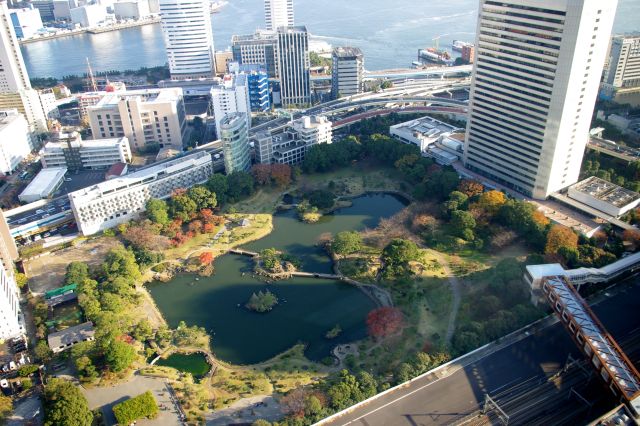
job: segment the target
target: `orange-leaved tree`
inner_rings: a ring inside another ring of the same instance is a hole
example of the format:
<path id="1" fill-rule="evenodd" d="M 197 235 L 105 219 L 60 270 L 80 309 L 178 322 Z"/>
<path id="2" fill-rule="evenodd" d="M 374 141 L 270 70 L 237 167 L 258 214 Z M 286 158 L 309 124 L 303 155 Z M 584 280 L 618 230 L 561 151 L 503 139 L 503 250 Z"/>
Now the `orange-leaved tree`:
<path id="1" fill-rule="evenodd" d="M 578 246 L 578 235 L 571 229 L 562 225 L 556 224 L 551 227 L 547 235 L 547 239 L 545 247 L 545 254 L 550 255 L 556 255 L 561 248 L 573 249 L 576 250 Z"/>

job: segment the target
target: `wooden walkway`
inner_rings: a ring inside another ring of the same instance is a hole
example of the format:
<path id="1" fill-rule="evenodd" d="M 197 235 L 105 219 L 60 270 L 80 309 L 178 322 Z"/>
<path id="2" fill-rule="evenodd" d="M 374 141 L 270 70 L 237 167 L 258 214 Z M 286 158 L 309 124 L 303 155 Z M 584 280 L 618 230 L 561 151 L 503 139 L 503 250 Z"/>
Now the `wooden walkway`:
<path id="1" fill-rule="evenodd" d="M 257 257 L 259 254 L 255 252 L 248 251 L 239 249 L 230 249 L 229 252 L 234 254 L 247 256 L 252 257 Z"/>
<path id="2" fill-rule="evenodd" d="M 345 277 L 341 275 L 319 273 L 297 272 L 291 272 L 291 276 L 303 277 L 318 278 L 323 279 L 344 280 Z"/>

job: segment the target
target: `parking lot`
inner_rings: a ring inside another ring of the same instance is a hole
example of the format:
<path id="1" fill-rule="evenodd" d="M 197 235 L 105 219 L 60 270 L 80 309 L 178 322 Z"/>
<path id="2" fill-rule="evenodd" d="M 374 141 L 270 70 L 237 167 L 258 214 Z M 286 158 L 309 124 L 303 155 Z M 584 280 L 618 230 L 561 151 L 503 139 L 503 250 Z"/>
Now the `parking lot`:
<path id="1" fill-rule="evenodd" d="M 107 170 L 88 170 L 90 171 L 68 172 L 64 181 L 54 196 L 61 196 L 104 181 L 105 179 L 105 174 Z"/>

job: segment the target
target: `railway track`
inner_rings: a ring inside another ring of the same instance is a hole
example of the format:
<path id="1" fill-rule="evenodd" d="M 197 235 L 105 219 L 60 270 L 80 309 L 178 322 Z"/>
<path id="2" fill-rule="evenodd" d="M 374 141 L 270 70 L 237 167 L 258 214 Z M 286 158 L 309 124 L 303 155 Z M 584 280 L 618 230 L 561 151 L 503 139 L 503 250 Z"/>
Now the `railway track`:
<path id="1" fill-rule="evenodd" d="M 508 425 L 546 426 L 553 425 L 574 424 L 588 416 L 593 405 L 605 402 L 608 395 L 603 393 L 601 387 L 592 381 L 599 380 L 592 371 L 587 360 L 581 359 L 572 362 L 550 377 L 532 377 L 515 385 L 489 396 L 498 406 L 490 405 L 450 424 L 452 426 L 476 426 L 504 424 L 505 413 L 508 418 Z M 640 363 L 640 331 L 618 342 L 631 361 L 636 365 Z"/>

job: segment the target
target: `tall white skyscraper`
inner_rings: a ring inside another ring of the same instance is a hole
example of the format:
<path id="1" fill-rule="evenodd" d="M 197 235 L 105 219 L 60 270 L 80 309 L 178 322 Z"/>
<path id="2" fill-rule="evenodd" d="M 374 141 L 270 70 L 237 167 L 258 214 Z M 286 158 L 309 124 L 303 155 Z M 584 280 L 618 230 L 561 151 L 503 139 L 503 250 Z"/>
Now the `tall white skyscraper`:
<path id="1" fill-rule="evenodd" d="M 24 327 L 24 323 L 21 317 L 21 313 L 19 303 L 19 295 L 13 272 L 13 264 L 7 265 L 0 264 L 0 339 L 6 339 L 19 336 L 25 333 Z"/>
<path id="2" fill-rule="evenodd" d="M 0 1 L 0 92 L 18 92 L 18 91 L 31 88 L 29 79 L 11 19 L 6 1 Z"/>
<path id="3" fill-rule="evenodd" d="M 294 26 L 294 21 L 293 0 L 265 0 L 265 17 L 266 29 L 269 31 L 276 31 L 280 27 Z"/>
<path id="4" fill-rule="evenodd" d="M 161 25 L 172 79 L 177 80 L 191 78 L 205 78 L 215 76 L 215 56 L 209 0 L 160 0 Z"/>
<path id="5" fill-rule="evenodd" d="M 479 16 L 476 41 L 476 58 L 470 98 L 470 113 L 467 129 L 464 162 L 467 167 L 518 191 L 538 199 L 544 199 L 552 193 L 577 182 L 616 10 L 618 0 L 480 0 Z"/>
<path id="6" fill-rule="evenodd" d="M 42 104 L 41 93 L 31 88 L 30 82 L 7 5 L 6 1 L 0 0 L 0 109 L 16 109 L 27 118 L 31 131 L 42 132 L 47 132 L 47 117 Z M 46 94 L 43 99 L 46 99 Z"/>

